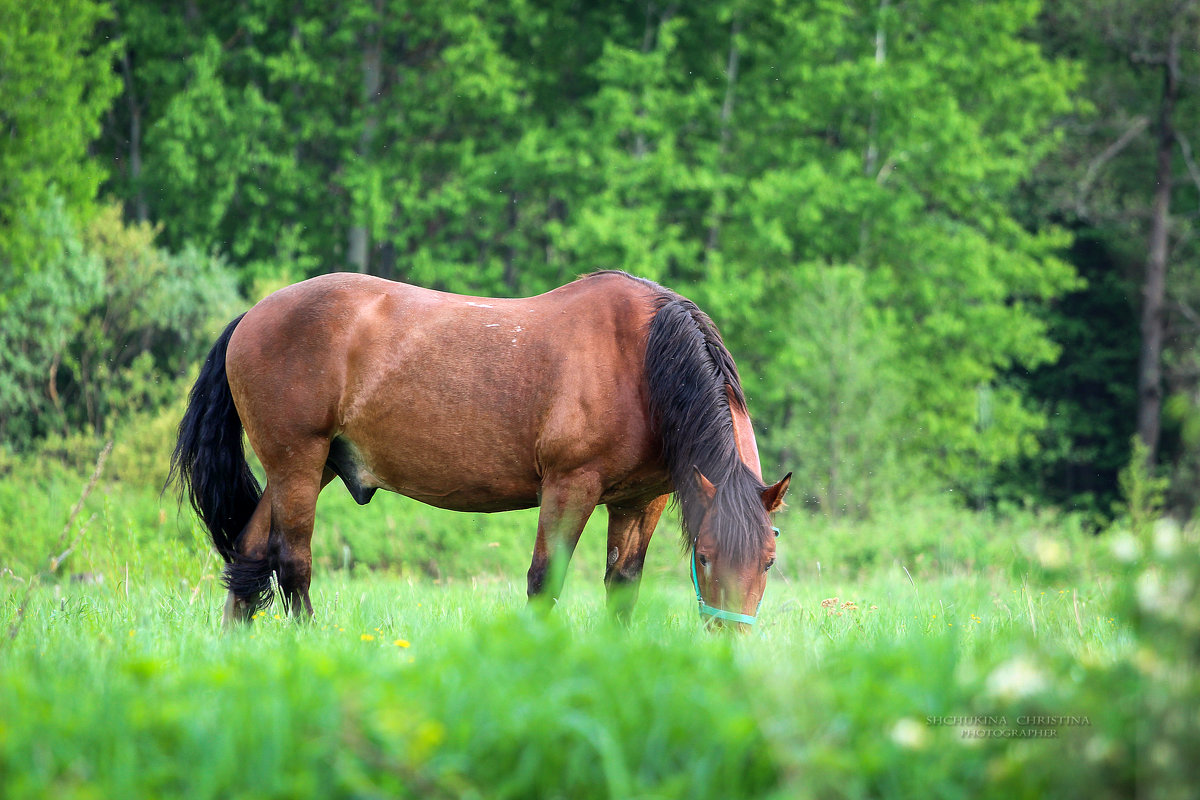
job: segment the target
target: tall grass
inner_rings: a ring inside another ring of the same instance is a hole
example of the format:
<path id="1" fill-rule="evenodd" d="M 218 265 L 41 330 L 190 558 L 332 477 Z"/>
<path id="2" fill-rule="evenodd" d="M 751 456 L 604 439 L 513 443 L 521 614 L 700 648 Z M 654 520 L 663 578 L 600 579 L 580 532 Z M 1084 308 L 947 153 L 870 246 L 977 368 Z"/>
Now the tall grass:
<path id="1" fill-rule="evenodd" d="M 18 639 L 6 644 L 0 690 L 0 773 L 9 797 L 166 796 L 306 796 L 605 797 L 904 796 L 937 780 L 944 796 L 974 796 L 993 759 L 1015 757 L 1011 741 L 963 740 L 962 725 L 932 726 L 928 717 L 1005 714 L 1016 731 L 1018 714 L 1087 714 L 1087 726 L 1049 728 L 1059 738 L 1022 743 L 1023 758 L 1043 770 L 1033 778 L 1025 762 L 996 787 L 1048 790 L 1076 777 L 1056 765 L 1111 734 L 1112 760 L 1096 763 L 1098 797 L 1127 786 L 1128 711 L 1111 705 L 1105 684 L 1128 655 L 1127 630 L 1097 623 L 1080 635 L 1061 607 L 1046 605 L 1037 637 L 1021 613 L 986 615 L 984 624 L 943 625 L 923 619 L 925 609 L 886 575 L 863 583 L 866 594 L 892 600 L 879 608 L 823 605 L 812 594 L 783 592 L 759 634 L 738 641 L 700 634 L 685 593 L 651 586 L 630 630 L 609 624 L 598 589 L 583 586 L 547 620 L 524 613 L 516 583 L 496 581 L 435 586 L 427 581 L 345 576 L 327 580 L 316 594 L 317 619 L 298 626 L 269 610 L 248 629 L 222 636 L 217 619 L 220 594 L 208 584 L 197 595 L 171 585 L 137 586 L 131 595 L 108 585 L 45 587 L 28 609 Z M 1013 662 L 1026 665 L 1013 686 L 991 691 L 989 677 Z M 985 599 L 989 587 L 960 582 L 928 589 Z"/>
<path id="2" fill-rule="evenodd" d="M 754 633 L 736 639 L 703 633 L 669 521 L 652 548 L 638 611 L 627 628 L 611 624 L 603 606 L 603 515 L 589 525 L 560 603 L 547 619 L 526 613 L 522 580 L 532 538 L 533 515 L 447 515 L 389 496 L 358 509 L 334 491 L 320 501 L 313 622 L 296 625 L 269 608 L 248 628 L 222 633 L 217 563 L 199 529 L 151 490 L 104 484 L 89 497 L 68 535 L 77 545 L 58 571 L 46 568 L 83 480 L 49 473 L 0 480 L 0 783 L 5 797 L 870 797 L 1186 797 L 1195 775 L 1197 679 L 1188 666 L 1197 654 L 1197 537 L 1190 527 L 1090 537 L 1069 519 L 1029 513 L 999 517 L 964 513 L 939 503 L 912 506 L 868 523 L 835 522 L 792 512 L 782 518 L 781 556 Z"/>

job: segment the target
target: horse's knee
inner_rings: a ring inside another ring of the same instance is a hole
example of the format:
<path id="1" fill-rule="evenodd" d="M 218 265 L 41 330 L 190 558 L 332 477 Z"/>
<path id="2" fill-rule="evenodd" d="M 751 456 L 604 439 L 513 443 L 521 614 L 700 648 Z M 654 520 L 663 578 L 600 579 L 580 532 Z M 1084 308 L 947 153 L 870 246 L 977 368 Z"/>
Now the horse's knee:
<path id="1" fill-rule="evenodd" d="M 632 584 L 636 584 L 640 582 L 643 570 L 641 564 L 624 564 L 620 565 L 610 565 L 605 571 L 604 582 L 609 589 L 614 589 Z"/>

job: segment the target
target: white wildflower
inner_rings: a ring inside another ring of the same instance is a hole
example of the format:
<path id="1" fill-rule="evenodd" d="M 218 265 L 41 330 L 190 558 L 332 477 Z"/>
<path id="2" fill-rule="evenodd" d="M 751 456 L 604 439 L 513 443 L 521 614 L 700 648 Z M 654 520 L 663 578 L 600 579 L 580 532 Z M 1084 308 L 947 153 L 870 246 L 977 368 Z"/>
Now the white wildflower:
<path id="1" fill-rule="evenodd" d="M 1169 518 L 1163 518 L 1156 522 L 1153 532 L 1153 543 L 1156 554 L 1164 558 L 1171 558 L 1178 554 L 1180 547 L 1180 526 L 1176 520 Z"/>
<path id="2" fill-rule="evenodd" d="M 898 720 L 892 728 L 890 736 L 893 742 L 906 749 L 919 750 L 925 747 L 929 739 L 929 733 L 926 727 L 917 721 L 906 717 Z"/>
<path id="3" fill-rule="evenodd" d="M 1111 552 L 1118 561 L 1128 564 L 1137 560 L 1141 554 L 1141 545 L 1130 531 L 1121 531 L 1112 535 L 1110 543 Z"/>
<path id="4" fill-rule="evenodd" d="M 989 694 L 997 698 L 1010 701 L 1034 695 L 1044 690 L 1047 686 L 1047 681 L 1044 675 L 1030 659 L 1018 656 L 998 666 L 987 678 L 986 685 Z"/>
<path id="5" fill-rule="evenodd" d="M 1137 577 L 1135 588 L 1139 605 L 1143 611 L 1152 614 L 1166 610 L 1167 600 L 1163 585 L 1157 570 L 1151 569 L 1144 572 Z"/>
<path id="6" fill-rule="evenodd" d="M 1068 551 L 1058 540 L 1047 537 L 1038 537 L 1034 543 L 1034 555 L 1043 568 L 1050 570 L 1055 570 L 1064 567 L 1068 560 Z"/>

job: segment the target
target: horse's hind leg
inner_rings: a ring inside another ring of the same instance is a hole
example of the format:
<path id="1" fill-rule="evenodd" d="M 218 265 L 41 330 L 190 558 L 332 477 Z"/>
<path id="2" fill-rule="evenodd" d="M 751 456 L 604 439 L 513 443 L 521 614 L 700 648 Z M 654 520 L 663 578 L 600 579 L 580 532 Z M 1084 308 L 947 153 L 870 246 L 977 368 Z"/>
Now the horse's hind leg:
<path id="1" fill-rule="evenodd" d="M 295 470 L 280 480 L 272 494 L 272 506 L 271 510 L 273 559 L 279 566 L 278 580 L 285 604 L 294 616 L 311 616 L 313 611 L 309 595 L 312 565 L 311 546 L 317 498 L 323 484 L 323 460 L 316 470 Z"/>
<path id="2" fill-rule="evenodd" d="M 298 616 L 311 616 L 312 608 L 309 593 L 312 566 L 311 545 L 317 495 L 332 476 L 325 466 L 330 441 L 320 436 L 292 437 L 284 434 L 264 442 L 254 435 L 250 437 L 266 473 L 266 488 L 255 517 L 262 513 L 266 524 L 249 530 L 240 549 L 246 560 L 245 573 L 254 573 L 246 581 L 255 584 L 248 589 L 269 588 L 271 573 L 275 574 L 285 607 Z"/>
<path id="3" fill-rule="evenodd" d="M 238 560 L 226 568 L 226 580 L 229 590 L 223 616 L 223 624 L 227 627 L 250 620 L 272 590 L 270 583 L 273 572 L 282 592 L 284 604 L 298 614 L 302 609 L 311 614 L 308 588 L 311 575 L 311 555 L 310 544 L 315 506 L 315 493 L 305 489 L 308 482 L 290 477 L 268 479 L 263 495 L 238 543 Z M 334 476 L 326 470 L 317 486 L 316 493 Z M 310 502 L 305 499 L 310 494 L 313 498 Z M 276 502 L 282 496 L 286 502 Z"/>
<path id="4" fill-rule="evenodd" d="M 255 565 L 267 563 L 269 537 L 271 521 L 271 486 L 264 487 L 263 494 L 237 544 L 240 560 L 226 567 L 225 578 L 229 590 L 223 614 L 223 626 L 229 627 L 235 624 L 249 622 L 260 602 L 263 588 L 258 572 L 262 572 Z"/>
<path id="5" fill-rule="evenodd" d="M 642 509 L 629 509 L 609 506 L 609 519 L 607 543 L 608 557 L 604 580 L 606 587 L 608 609 L 620 620 L 628 621 L 637 599 L 647 549 L 655 528 L 666 505 L 668 496 L 664 495 L 653 500 Z"/>

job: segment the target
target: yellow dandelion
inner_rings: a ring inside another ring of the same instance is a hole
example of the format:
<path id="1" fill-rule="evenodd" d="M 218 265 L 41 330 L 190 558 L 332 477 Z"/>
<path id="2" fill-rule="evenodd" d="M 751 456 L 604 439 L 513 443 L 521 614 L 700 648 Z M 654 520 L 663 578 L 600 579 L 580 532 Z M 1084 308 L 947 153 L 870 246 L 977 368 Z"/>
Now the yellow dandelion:
<path id="1" fill-rule="evenodd" d="M 134 629 L 130 629 L 128 635 L 131 637 L 135 636 L 136 631 Z"/>
<path id="2" fill-rule="evenodd" d="M 281 618 L 281 616 L 277 613 L 273 615 L 273 618 L 276 620 L 280 620 Z"/>
<path id="3" fill-rule="evenodd" d="M 361 641 L 367 642 L 375 640 L 375 635 L 365 633 L 360 636 Z"/>
<path id="4" fill-rule="evenodd" d="M 404 639 L 396 639 L 393 643 L 394 646 L 402 648 L 406 648 L 410 647 L 410 642 Z"/>

